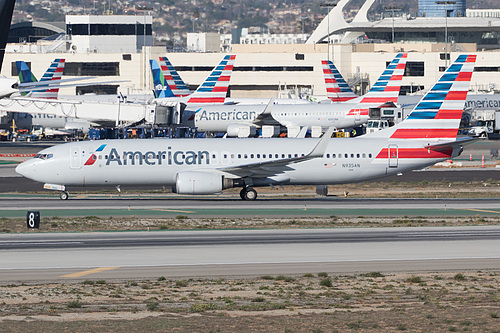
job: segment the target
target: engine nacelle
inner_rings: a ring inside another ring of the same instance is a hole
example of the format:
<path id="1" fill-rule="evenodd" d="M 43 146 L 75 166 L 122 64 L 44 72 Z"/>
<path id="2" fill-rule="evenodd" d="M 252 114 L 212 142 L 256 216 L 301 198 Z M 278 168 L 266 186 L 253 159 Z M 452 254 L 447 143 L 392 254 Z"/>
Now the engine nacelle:
<path id="1" fill-rule="evenodd" d="M 176 179 L 176 184 L 173 190 L 174 193 L 183 194 L 200 195 L 220 193 L 224 188 L 232 187 L 232 179 L 225 180 L 223 176 L 214 172 L 192 171 L 185 171 L 177 174 Z"/>
<path id="2" fill-rule="evenodd" d="M 255 135 L 256 131 L 256 127 L 242 124 L 229 124 L 226 131 L 228 137 L 248 137 L 251 135 Z"/>

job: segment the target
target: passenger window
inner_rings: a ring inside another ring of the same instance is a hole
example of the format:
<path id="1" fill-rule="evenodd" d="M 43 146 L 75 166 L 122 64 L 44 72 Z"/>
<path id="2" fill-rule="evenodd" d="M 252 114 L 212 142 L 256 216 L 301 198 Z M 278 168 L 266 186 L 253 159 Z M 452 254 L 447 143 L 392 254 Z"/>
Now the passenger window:
<path id="1" fill-rule="evenodd" d="M 358 152 L 357 157 L 358 158 L 360 158 L 360 154 Z"/>
<path id="2" fill-rule="evenodd" d="M 279 154 L 275 154 L 275 158 L 279 158 Z"/>
<path id="3" fill-rule="evenodd" d="M 332 154 L 332 158 L 336 158 L 336 154 Z"/>
<path id="4" fill-rule="evenodd" d="M 294 154 L 294 157 L 297 158 L 298 156 L 298 154 Z"/>
<path id="5" fill-rule="evenodd" d="M 250 157 L 251 158 L 253 159 L 254 158 L 254 154 L 251 154 Z"/>
<path id="6" fill-rule="evenodd" d="M 260 158 L 260 154 L 257 154 L 256 157 L 259 158 Z"/>
<path id="7" fill-rule="evenodd" d="M 282 158 L 285 158 L 285 154 L 282 154 Z"/>
<path id="8" fill-rule="evenodd" d="M 372 154 L 371 153 L 368 155 L 370 159 L 371 157 L 372 159 Z"/>
<path id="9" fill-rule="evenodd" d="M 238 159 L 241 159 L 241 154 L 238 154 Z"/>
<path id="10" fill-rule="evenodd" d="M 290 154 L 288 154 L 288 158 L 291 158 L 293 156 Z"/>
<path id="11" fill-rule="evenodd" d="M 249 157 L 248 156 L 246 153 L 244 156 L 245 159 Z"/>
<path id="12" fill-rule="evenodd" d="M 364 152 L 362 155 L 362 158 L 366 158 L 366 154 Z"/>
<path id="13" fill-rule="evenodd" d="M 351 158 L 354 158 L 354 154 L 351 154 Z"/>
<path id="14" fill-rule="evenodd" d="M 343 155 L 346 157 L 344 158 L 348 158 L 348 154 Z"/>
<path id="15" fill-rule="evenodd" d="M 330 154 L 326 154 L 326 158 L 330 158 Z"/>

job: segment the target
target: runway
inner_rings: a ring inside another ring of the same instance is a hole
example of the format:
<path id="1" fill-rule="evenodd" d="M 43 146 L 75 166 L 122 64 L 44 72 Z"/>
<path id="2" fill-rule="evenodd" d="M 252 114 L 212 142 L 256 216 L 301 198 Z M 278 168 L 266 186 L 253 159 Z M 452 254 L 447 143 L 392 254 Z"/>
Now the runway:
<path id="1" fill-rule="evenodd" d="M 367 271 L 433 271 L 491 269 L 500 269 L 500 227 L 452 227 L 448 228 L 383 228 L 278 230 L 176 231 L 42 234 L 0 234 L 0 282 L 14 281 L 26 283 L 54 281 L 79 281 L 90 278 L 97 279 L 123 280 L 136 278 L 153 279 L 162 276 L 173 278 L 184 277 L 253 276 L 263 274 L 298 274 L 322 272 L 341 273 L 353 273 Z"/>

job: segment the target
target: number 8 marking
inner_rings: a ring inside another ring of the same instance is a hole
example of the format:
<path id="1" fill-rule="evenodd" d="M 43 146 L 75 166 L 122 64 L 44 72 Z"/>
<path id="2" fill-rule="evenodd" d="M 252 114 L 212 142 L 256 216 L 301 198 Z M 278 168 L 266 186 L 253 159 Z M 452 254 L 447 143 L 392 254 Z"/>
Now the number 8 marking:
<path id="1" fill-rule="evenodd" d="M 29 214 L 29 219 L 28 223 L 31 228 L 34 228 L 35 226 L 35 215 L 33 212 Z"/>

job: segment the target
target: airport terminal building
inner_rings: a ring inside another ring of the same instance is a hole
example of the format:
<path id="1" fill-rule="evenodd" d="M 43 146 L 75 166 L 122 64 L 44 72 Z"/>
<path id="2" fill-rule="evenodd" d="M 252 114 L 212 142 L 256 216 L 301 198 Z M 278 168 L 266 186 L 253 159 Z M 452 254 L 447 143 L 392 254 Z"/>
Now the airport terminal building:
<path id="1" fill-rule="evenodd" d="M 397 19 L 394 23 L 395 43 L 387 42 L 392 36 L 392 20 L 388 19 L 375 22 L 354 22 L 348 27 L 344 26 L 329 33 L 346 36 L 362 34 L 364 43 L 339 43 L 327 45 L 321 23 L 306 44 L 233 44 L 231 53 L 236 55 L 236 59 L 229 92 L 232 97 L 326 96 L 321 60 L 331 59 L 351 86 L 359 93 L 364 93 L 374 82 L 398 52 L 409 52 L 407 68 L 403 81 L 402 93 L 417 93 L 430 87 L 445 69 L 447 64 L 460 54 L 473 53 L 478 55 L 476 67 L 471 86 L 475 93 L 500 93 L 500 18 L 472 18 L 460 17 L 444 19 L 439 17 L 434 18 Z M 91 87 L 74 87 L 61 90 L 61 94 L 105 93 L 112 94 L 121 93 L 125 95 L 152 92 L 153 86 L 149 60 L 166 55 L 192 90 L 199 85 L 224 55 L 220 52 L 202 53 L 167 53 L 165 46 L 153 46 L 151 26 L 152 16 L 92 16 L 68 15 L 63 39 L 40 39 L 35 43 L 20 43 L 8 44 L 2 74 L 8 77 L 17 77 L 15 61 L 22 60 L 28 63 L 36 77 L 40 78 L 54 58 L 66 58 L 65 77 L 93 76 L 103 77 L 103 81 L 121 80 L 126 82 Z M 448 24 L 448 44 L 444 39 L 445 23 Z M 317 43 L 310 42 L 317 37 Z"/>

